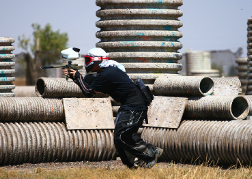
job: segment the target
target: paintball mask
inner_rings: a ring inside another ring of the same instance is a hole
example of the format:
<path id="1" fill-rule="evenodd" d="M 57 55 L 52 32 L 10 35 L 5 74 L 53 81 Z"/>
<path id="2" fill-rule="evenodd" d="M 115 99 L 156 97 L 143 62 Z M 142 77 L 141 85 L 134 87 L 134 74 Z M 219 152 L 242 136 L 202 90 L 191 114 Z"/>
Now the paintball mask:
<path id="1" fill-rule="evenodd" d="M 102 61 L 107 60 L 109 59 L 108 55 L 103 49 L 99 48 L 94 48 L 90 50 L 89 51 L 87 55 L 84 55 L 85 61 L 85 66 L 87 74 L 89 72 L 90 72 L 94 65 L 95 64 L 100 64 Z"/>

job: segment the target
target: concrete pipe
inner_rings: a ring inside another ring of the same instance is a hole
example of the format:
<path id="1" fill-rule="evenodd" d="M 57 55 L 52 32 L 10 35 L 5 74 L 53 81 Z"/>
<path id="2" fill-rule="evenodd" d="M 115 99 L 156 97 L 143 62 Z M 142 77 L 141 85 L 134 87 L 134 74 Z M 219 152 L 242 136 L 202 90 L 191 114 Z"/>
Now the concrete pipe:
<path id="1" fill-rule="evenodd" d="M 157 0 L 97 0 L 96 4 L 102 8 L 95 13 L 100 19 L 95 25 L 102 30 L 96 32 L 96 37 L 101 40 L 95 45 L 102 48 L 109 53 L 110 58 L 119 62 L 125 66 L 127 74 L 134 80 L 137 78 L 142 78 L 145 84 L 152 85 L 157 77 L 161 76 L 164 74 L 177 74 L 182 69 L 182 65 L 178 61 L 182 58 L 182 54 L 177 51 L 182 48 L 182 44 L 179 41 L 183 34 L 177 30 L 184 25 L 177 19 L 183 15 L 182 11 L 177 8 L 183 4 L 182 0 L 173 1 L 171 0 L 162 0 L 162 4 Z"/>
<path id="2" fill-rule="evenodd" d="M 238 58 L 237 57 L 236 62 L 238 65 L 236 68 L 238 71 L 238 76 L 241 83 L 242 93 L 244 93 L 245 95 L 247 85 L 248 85 L 247 75 L 243 77 L 242 77 L 241 73 L 245 73 L 243 72 L 247 73 L 248 69 L 248 59 L 246 58 Z M 251 82 L 250 86 L 252 84 Z"/>
<path id="3" fill-rule="evenodd" d="M 150 128 L 144 128 L 142 134 L 142 138 L 149 142 L 153 143 L 155 145 L 164 149 L 164 150 L 160 160 L 169 161 L 171 160 L 179 162 L 183 161 L 184 162 L 189 161 L 187 162 L 198 163 L 206 162 L 217 164 L 234 164 L 251 165 L 252 155 L 252 137 L 251 139 L 252 131 L 252 124 L 250 120 L 242 120 L 220 121 L 193 121 L 187 120 L 183 121 L 178 129 Z"/>
<path id="4" fill-rule="evenodd" d="M 0 65 L 1 69 L 0 78 L 0 97 L 14 97 L 15 95 L 16 94 L 11 91 L 15 88 L 15 85 L 11 82 L 15 81 L 15 77 L 11 76 L 15 73 L 15 69 L 12 69 L 12 68 L 15 64 L 16 63 L 11 60 L 15 57 L 15 55 L 11 53 L 15 48 L 11 45 L 16 41 L 12 38 L 6 37 L 0 37 Z"/>
<path id="5" fill-rule="evenodd" d="M 248 19 L 247 24 L 248 25 L 247 30 L 247 52 L 248 50 L 247 54 L 248 64 L 248 70 L 249 68 L 248 73 L 247 80 L 250 81 L 251 81 L 252 77 L 250 68 L 251 70 L 252 68 L 251 68 L 252 66 L 252 17 Z M 252 87 L 252 85 L 248 82 L 245 95 L 251 95 L 252 93 L 251 85 Z"/>
<path id="6" fill-rule="evenodd" d="M 15 97 L 37 97 L 36 93 L 35 92 L 35 86 L 16 86 L 14 90 L 12 91 L 15 93 Z"/>
<path id="7" fill-rule="evenodd" d="M 213 92 L 213 88 L 214 84 L 212 79 L 208 77 L 186 76 L 169 76 L 165 77 L 161 77 L 156 79 L 153 86 L 153 93 L 157 95 L 169 95 L 174 96 L 172 95 L 181 96 L 198 96 L 211 95 Z"/>
<path id="8" fill-rule="evenodd" d="M 37 96 L 43 97 L 46 98 L 64 98 L 77 97 L 84 98 L 86 97 L 82 92 L 78 85 L 75 83 L 74 83 L 70 78 L 68 82 L 65 78 L 49 78 L 41 77 L 37 80 L 35 88 Z M 93 96 L 98 98 L 101 97 L 107 97 L 109 96 L 98 92 Z"/>
<path id="9" fill-rule="evenodd" d="M 211 119 L 230 120 L 234 119 L 237 120 L 241 120 L 246 118 L 248 114 L 249 110 L 249 107 L 248 102 L 244 97 L 240 96 L 205 96 L 207 97 L 195 98 L 189 98 L 187 106 L 186 106 L 183 118 L 188 119 Z"/>
<path id="10" fill-rule="evenodd" d="M 47 122 L 63 122 L 65 119 L 63 104 L 62 100 L 60 99 L 45 99 L 38 97 L 0 97 L 0 121 L 3 122 L 28 122 L 33 121 L 42 122 L 46 121 Z"/>
<path id="11" fill-rule="evenodd" d="M 25 163 L 59 162 L 89 161 L 102 161 L 115 159 L 117 155 L 114 145 L 113 138 L 113 130 L 75 130 L 67 131 L 64 123 L 40 123 L 0 123 L 0 131 L 1 135 L 0 140 L 0 165 L 13 165 Z"/>
<path id="12" fill-rule="evenodd" d="M 227 95 L 237 95 L 241 93 L 242 92 L 241 83 L 240 79 L 237 77 L 222 77 L 220 78 L 212 78 L 212 79 L 214 83 L 214 90 L 213 95 L 222 95 L 220 96 Z"/>

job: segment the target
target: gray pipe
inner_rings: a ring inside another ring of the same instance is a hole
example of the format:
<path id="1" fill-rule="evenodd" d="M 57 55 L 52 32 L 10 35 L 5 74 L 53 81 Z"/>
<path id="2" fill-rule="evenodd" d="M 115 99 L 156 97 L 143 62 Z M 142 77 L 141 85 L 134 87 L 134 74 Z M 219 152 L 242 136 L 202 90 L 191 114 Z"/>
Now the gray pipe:
<path id="1" fill-rule="evenodd" d="M 146 141 L 164 149 L 164 151 L 161 157 L 162 160 L 167 161 L 173 160 L 178 162 L 182 161 L 183 162 L 187 161 L 193 163 L 200 163 L 208 161 L 209 163 L 214 162 L 214 164 L 234 164 L 251 165 L 252 157 L 252 137 L 251 139 L 252 131 L 252 125 L 251 120 L 233 120 L 231 121 L 183 121 L 178 129 L 150 128 L 143 128 L 142 136 Z"/>
<path id="2" fill-rule="evenodd" d="M 70 78 L 68 82 L 65 78 L 49 78 L 41 77 L 37 80 L 35 88 L 37 96 L 43 97 L 46 98 L 68 98 L 75 97 L 84 98 L 86 97 L 82 92 L 78 85 L 74 83 Z M 109 96 L 102 93 L 97 93 L 93 96 L 96 97 L 107 97 Z"/>
<path id="3" fill-rule="evenodd" d="M 251 95 L 252 93 L 252 81 L 251 83 L 252 75 L 251 73 L 252 69 L 252 62 L 251 64 L 252 60 L 252 17 L 248 19 L 247 24 L 248 25 L 247 30 L 247 49 L 248 53 L 247 51 L 248 65 L 247 63 L 248 67 L 247 76 L 248 82 L 246 90 L 246 95 Z"/>
<path id="4" fill-rule="evenodd" d="M 27 122 L 31 121 L 44 122 L 44 121 L 51 122 L 61 122 L 65 120 L 64 110 L 63 105 L 63 103 L 61 99 L 45 99 L 38 97 L 0 97 L 0 121 L 3 122 Z"/>
<path id="5" fill-rule="evenodd" d="M 25 163 L 58 162 L 90 161 L 102 161 L 115 159 L 117 155 L 113 141 L 113 130 L 75 130 L 67 131 L 64 123 L 40 123 L 0 123 L 0 131 L 1 135 L 0 140 L 0 165 L 11 165 Z"/>
<path id="6" fill-rule="evenodd" d="M 16 86 L 14 90 L 12 91 L 15 93 L 15 97 L 37 97 L 36 93 L 35 92 L 35 86 Z"/>
<path id="7" fill-rule="evenodd" d="M 15 57 L 15 54 L 10 53 L 16 48 L 11 44 L 15 42 L 15 39 L 8 37 L 0 37 L 0 65 L 1 69 L 0 78 L 0 97 L 14 97 L 15 95 L 12 91 L 15 87 L 12 82 L 15 81 L 15 77 L 11 76 L 15 73 L 15 69 L 12 69 L 12 66 L 16 65 L 14 64 L 16 63 L 11 60 Z"/>
<path id="8" fill-rule="evenodd" d="M 241 82 L 238 77 L 222 77 L 220 78 L 212 78 L 212 79 L 214 83 L 214 90 L 213 95 L 217 95 L 221 96 L 225 95 L 226 96 L 233 95 L 237 95 L 241 93 L 242 91 L 241 86 Z"/>
<path id="9" fill-rule="evenodd" d="M 182 54 L 177 51 L 182 48 L 182 44 L 179 41 L 183 34 L 177 30 L 184 25 L 177 19 L 183 15 L 182 11 L 177 8 L 183 4 L 183 0 L 162 0 L 162 4 L 157 0 L 140 0 L 136 1 L 132 0 L 97 0 L 96 5 L 102 8 L 95 13 L 100 19 L 95 25 L 102 30 L 96 33 L 97 38 L 102 39 L 95 45 L 102 48 L 109 53 L 110 58 L 119 62 L 125 66 L 127 74 L 134 80 L 141 77 L 146 84 L 153 84 L 156 78 L 157 78 L 163 74 L 177 74 L 182 69 L 182 65 L 178 61 L 182 58 Z"/>
<path id="10" fill-rule="evenodd" d="M 172 95 L 181 96 L 201 96 L 208 95 L 212 94 L 213 90 L 213 86 L 214 84 L 212 79 L 208 77 L 192 76 L 168 76 L 166 77 L 161 77 L 156 79 L 153 86 L 153 92 L 157 95 L 167 95 L 174 96 Z"/>
<path id="11" fill-rule="evenodd" d="M 245 73 L 247 74 L 248 69 L 248 65 L 247 58 L 238 58 L 237 57 L 236 62 L 239 65 L 237 66 L 236 67 L 237 71 L 238 69 L 238 76 L 241 83 L 242 92 L 245 94 L 248 81 L 247 79 L 247 75 L 244 76 L 243 74 Z"/>
<path id="12" fill-rule="evenodd" d="M 246 118 L 248 114 L 249 110 L 248 102 L 244 97 L 240 96 L 205 96 L 207 97 L 195 98 L 189 98 L 188 103 L 185 109 L 184 115 L 183 117 L 187 119 L 216 119 L 229 120 L 234 119 L 241 120 Z"/>

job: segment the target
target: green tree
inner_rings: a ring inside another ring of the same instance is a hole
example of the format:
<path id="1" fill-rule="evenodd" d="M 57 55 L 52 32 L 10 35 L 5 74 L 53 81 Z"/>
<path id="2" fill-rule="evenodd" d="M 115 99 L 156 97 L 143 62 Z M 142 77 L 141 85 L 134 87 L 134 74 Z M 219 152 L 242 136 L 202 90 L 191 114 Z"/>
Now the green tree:
<path id="1" fill-rule="evenodd" d="M 18 46 L 22 48 L 22 49 L 26 51 L 22 53 L 20 57 L 21 57 L 19 61 L 22 63 L 26 63 L 26 85 L 35 85 L 37 79 L 41 76 L 47 76 L 46 71 L 40 69 L 40 66 L 50 65 L 51 64 L 55 64 L 61 57 L 60 51 L 67 48 L 68 38 L 67 33 L 60 33 L 59 30 L 53 32 L 52 27 L 49 23 L 43 28 L 38 24 L 32 24 L 33 32 L 33 36 L 32 40 L 24 35 L 18 37 Z"/>

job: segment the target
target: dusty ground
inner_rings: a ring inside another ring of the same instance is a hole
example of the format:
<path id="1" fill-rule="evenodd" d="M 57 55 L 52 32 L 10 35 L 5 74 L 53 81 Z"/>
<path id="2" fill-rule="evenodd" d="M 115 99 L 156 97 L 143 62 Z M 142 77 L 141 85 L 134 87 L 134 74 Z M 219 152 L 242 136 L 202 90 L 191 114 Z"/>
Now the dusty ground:
<path id="1" fill-rule="evenodd" d="M 19 165 L 12 165 L 4 166 L 0 166 L 0 169 L 14 170 L 19 171 L 34 171 L 34 169 L 38 169 L 39 168 L 49 170 L 65 169 L 70 168 L 103 168 L 111 170 L 114 169 L 121 169 L 126 168 L 126 166 L 122 164 L 121 160 L 111 160 L 111 161 L 91 162 L 87 161 L 77 162 L 60 162 L 52 163 L 54 162 L 49 163 L 45 163 L 33 164 L 27 163 Z M 166 168 L 173 165 L 174 164 L 163 162 L 159 162 L 152 168 Z"/>

